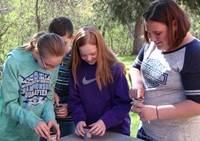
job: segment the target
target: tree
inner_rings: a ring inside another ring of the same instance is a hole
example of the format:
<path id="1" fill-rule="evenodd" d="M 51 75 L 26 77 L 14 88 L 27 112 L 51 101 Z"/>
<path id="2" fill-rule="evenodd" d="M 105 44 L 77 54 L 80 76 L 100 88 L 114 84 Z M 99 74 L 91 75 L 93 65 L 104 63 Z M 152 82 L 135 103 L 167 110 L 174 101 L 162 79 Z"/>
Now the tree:
<path id="1" fill-rule="evenodd" d="M 146 8 L 152 0 L 140 1 L 142 0 L 122 0 L 124 1 L 118 0 L 105 0 L 105 1 L 108 5 L 109 9 L 110 9 L 114 19 L 119 21 L 124 25 L 128 27 L 130 33 L 132 33 L 133 43 L 133 49 L 132 54 L 137 54 L 139 51 L 142 45 L 142 14 Z"/>
<path id="2" fill-rule="evenodd" d="M 182 7 L 186 12 L 186 13 L 188 16 L 190 20 L 191 24 L 190 32 L 196 37 L 200 38 L 200 32 L 199 34 L 200 24 L 200 14 L 199 16 L 200 10 L 200 0 L 189 0 L 191 1 L 185 0 L 177 0 L 178 4 L 182 6 Z"/>
<path id="3" fill-rule="evenodd" d="M 133 40 L 133 49 L 132 54 L 137 54 L 139 51 L 142 45 L 142 21 L 141 16 L 142 18 L 142 14 L 149 4 L 155 0 L 131 0 L 101 0 L 105 3 L 107 3 L 110 10 L 113 18 L 116 20 L 120 21 L 123 25 L 127 26 L 130 31 L 130 33 L 134 33 L 132 34 Z M 190 13 L 192 16 L 193 11 L 196 15 L 193 16 L 196 17 L 191 20 L 198 21 L 200 21 L 197 18 L 199 14 L 200 10 L 200 0 L 173 0 L 175 1 L 183 6 L 190 9 L 192 12 Z M 200 25 L 200 22 L 196 23 L 195 24 L 196 29 L 199 29 Z M 198 30 L 193 31 L 199 33 Z"/>
<path id="4" fill-rule="evenodd" d="M 93 5 L 94 11 L 94 15 L 93 19 L 95 23 L 95 27 L 96 25 L 101 31 L 109 47 L 118 55 L 130 54 L 131 50 L 132 42 L 131 43 L 132 39 L 131 37 L 132 35 L 129 31 L 127 27 L 128 26 L 123 26 L 118 20 L 114 19 L 112 12 L 109 7 L 107 3 L 103 1 L 99 0 L 97 0 Z"/>

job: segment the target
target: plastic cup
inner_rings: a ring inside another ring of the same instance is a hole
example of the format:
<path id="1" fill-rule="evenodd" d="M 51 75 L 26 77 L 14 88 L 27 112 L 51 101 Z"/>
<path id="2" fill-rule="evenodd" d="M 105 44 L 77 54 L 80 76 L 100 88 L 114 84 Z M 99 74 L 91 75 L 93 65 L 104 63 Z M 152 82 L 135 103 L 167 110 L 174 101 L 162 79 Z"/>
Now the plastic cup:
<path id="1" fill-rule="evenodd" d="M 59 104 L 59 106 L 55 105 L 54 108 L 56 111 L 57 111 L 63 108 L 64 106 L 64 104 Z"/>
<path id="2" fill-rule="evenodd" d="M 57 133 L 55 132 L 50 132 L 50 137 L 46 139 L 48 140 L 46 141 L 57 141 Z"/>
<path id="3" fill-rule="evenodd" d="M 134 102 L 143 103 L 144 101 L 144 99 L 138 99 L 132 98 L 132 102 Z"/>
<path id="4" fill-rule="evenodd" d="M 132 98 L 132 102 L 141 103 L 145 102 L 144 101 L 144 99 L 138 99 Z M 133 106 L 132 105 L 131 110 L 134 110 L 135 108 L 135 106 Z"/>
<path id="5" fill-rule="evenodd" d="M 84 135 L 84 140 L 89 140 L 93 137 L 92 136 L 89 132 L 89 130 L 92 128 L 88 126 L 83 127 L 84 129 L 85 134 Z"/>

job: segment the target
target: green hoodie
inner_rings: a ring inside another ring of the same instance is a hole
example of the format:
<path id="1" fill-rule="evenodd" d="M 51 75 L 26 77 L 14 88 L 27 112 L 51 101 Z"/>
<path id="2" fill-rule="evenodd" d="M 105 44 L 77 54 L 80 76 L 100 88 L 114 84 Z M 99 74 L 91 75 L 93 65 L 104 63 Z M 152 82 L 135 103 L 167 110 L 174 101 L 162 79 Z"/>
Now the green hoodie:
<path id="1" fill-rule="evenodd" d="M 8 54 L 7 58 L 3 66 L 2 81 L 0 96 L 0 141 L 35 141 L 39 140 L 39 136 L 35 133 L 34 129 L 39 121 L 44 120 L 46 123 L 50 120 L 55 120 L 55 115 L 53 109 L 53 100 L 52 102 L 54 86 L 56 81 L 58 72 L 58 68 L 54 69 L 54 71 L 42 70 L 39 66 L 37 61 L 33 57 L 32 52 L 23 50 L 19 48 L 16 48 Z"/>

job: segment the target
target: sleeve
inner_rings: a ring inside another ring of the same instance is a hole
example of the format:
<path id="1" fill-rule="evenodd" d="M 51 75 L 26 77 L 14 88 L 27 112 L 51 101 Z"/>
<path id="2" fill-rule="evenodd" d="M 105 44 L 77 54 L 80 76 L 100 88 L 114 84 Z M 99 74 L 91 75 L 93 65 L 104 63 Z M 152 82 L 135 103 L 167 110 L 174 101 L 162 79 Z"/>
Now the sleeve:
<path id="1" fill-rule="evenodd" d="M 182 82 L 186 96 L 186 98 L 195 102 L 200 103 L 200 60 L 200 43 L 196 44 L 195 45 L 186 47 L 185 57 L 184 62 L 183 68 L 180 73 L 181 73 L 181 76 Z"/>
<path id="2" fill-rule="evenodd" d="M 129 88 L 128 83 L 126 77 L 123 73 L 123 72 L 122 68 L 119 68 L 115 74 L 114 77 L 114 95 L 113 108 L 105 113 L 101 118 L 105 124 L 107 129 L 108 128 L 113 127 L 121 123 L 125 118 L 125 117 L 129 116 L 129 112 L 131 107 L 131 100 L 129 97 Z"/>
<path id="3" fill-rule="evenodd" d="M 86 121 L 86 117 L 83 107 L 81 99 L 79 94 L 78 87 L 75 87 L 74 82 L 73 75 L 72 77 L 72 72 L 70 72 L 70 76 L 69 91 L 69 98 L 68 105 L 71 112 L 72 110 L 72 117 L 75 123 L 76 124 L 81 121 Z"/>
<path id="4" fill-rule="evenodd" d="M 20 68 L 18 65 L 16 60 L 11 56 L 9 56 L 4 64 L 2 74 L 2 84 L 1 88 L 2 100 L 3 105 L 2 106 L 2 111 L 3 113 L 8 115 L 13 119 L 27 125 L 31 128 L 34 129 L 35 125 L 42 119 L 36 115 L 31 111 L 29 111 L 23 108 L 18 102 L 20 94 L 20 86 L 18 82 L 18 71 L 20 71 L 16 68 Z"/>
<path id="5" fill-rule="evenodd" d="M 51 74 L 50 82 L 50 86 L 49 91 L 47 96 L 47 100 L 44 107 L 42 116 L 44 120 L 46 123 L 50 120 L 55 120 L 54 106 L 52 105 L 54 104 L 53 100 L 55 85 L 57 80 L 58 74 L 58 68 L 59 67 L 55 68 L 53 72 Z"/>
<path id="6" fill-rule="evenodd" d="M 132 65 L 132 67 L 136 68 L 140 70 L 141 64 L 143 60 L 144 54 L 145 44 L 140 51 Z"/>

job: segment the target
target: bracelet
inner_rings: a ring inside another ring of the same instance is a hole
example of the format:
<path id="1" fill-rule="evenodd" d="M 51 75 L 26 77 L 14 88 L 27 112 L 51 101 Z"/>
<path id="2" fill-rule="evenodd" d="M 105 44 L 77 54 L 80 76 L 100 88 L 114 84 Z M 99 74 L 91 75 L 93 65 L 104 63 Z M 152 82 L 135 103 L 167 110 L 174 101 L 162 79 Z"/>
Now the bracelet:
<path id="1" fill-rule="evenodd" d="M 157 119 L 159 119 L 158 108 L 158 106 L 156 106 L 156 113 Z"/>

